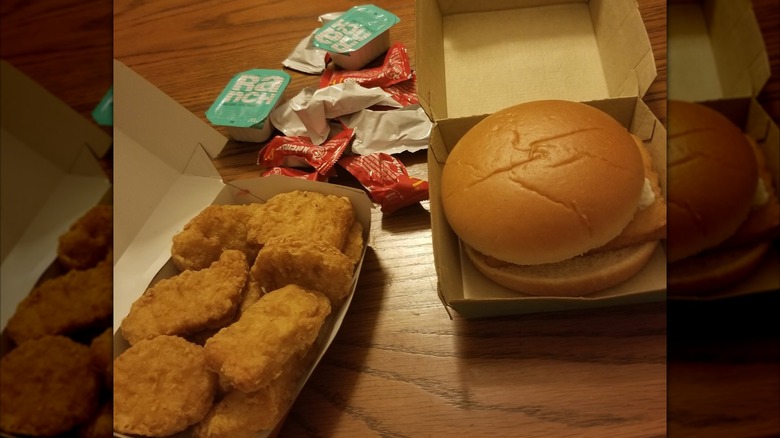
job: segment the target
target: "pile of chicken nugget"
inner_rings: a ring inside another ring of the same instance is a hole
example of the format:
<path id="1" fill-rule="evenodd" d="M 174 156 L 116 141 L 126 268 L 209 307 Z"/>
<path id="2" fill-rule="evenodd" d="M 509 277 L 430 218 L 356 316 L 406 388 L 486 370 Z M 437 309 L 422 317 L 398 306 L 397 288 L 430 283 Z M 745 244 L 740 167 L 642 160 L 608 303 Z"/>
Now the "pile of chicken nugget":
<path id="1" fill-rule="evenodd" d="M 318 337 L 331 312 L 341 306 L 352 291 L 354 273 L 363 251 L 363 229 L 348 198 L 305 191 L 297 191 L 275 195 L 265 203 L 208 206 L 188 222 L 172 239 L 171 260 L 180 273 L 153 283 L 134 303 L 121 325 L 121 334 L 130 346 L 114 360 L 114 429 L 122 434 L 146 436 L 167 436 L 186 431 L 196 437 L 250 437 L 272 428 L 281 420 L 297 393 L 303 377 L 316 358 Z"/>
<path id="2" fill-rule="evenodd" d="M 70 226 L 69 230 L 59 237 L 57 259 L 29 294 L 22 300 L 9 320 L 4 333 L 10 340 L 9 350 L 0 361 L 0 430 L 16 435 L 37 436 L 60 436 L 66 433 L 83 438 L 99 438 L 112 436 L 111 402 L 113 277 L 112 247 L 113 239 L 112 206 L 102 203 L 92 208 Z"/>

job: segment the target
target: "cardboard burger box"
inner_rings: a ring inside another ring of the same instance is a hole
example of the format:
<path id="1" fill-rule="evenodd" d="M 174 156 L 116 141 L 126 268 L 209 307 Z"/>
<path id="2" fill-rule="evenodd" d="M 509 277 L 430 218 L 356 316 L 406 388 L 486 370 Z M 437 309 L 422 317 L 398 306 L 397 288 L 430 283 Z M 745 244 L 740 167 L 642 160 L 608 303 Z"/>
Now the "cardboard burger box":
<path id="1" fill-rule="evenodd" d="M 306 190 L 349 197 L 357 219 L 363 227 L 364 242 L 368 241 L 372 203 L 362 190 L 281 176 L 251 178 L 224 183 L 210 159 L 221 152 L 227 139 L 121 62 L 115 60 L 114 71 L 115 115 L 115 160 L 122 165 L 116 166 L 115 219 L 114 355 L 118 356 L 129 346 L 118 331 L 122 321 L 129 312 L 132 304 L 154 281 L 174 275 L 178 272 L 170 262 L 172 237 L 194 216 L 210 204 L 243 204 L 264 201 L 279 193 L 297 190 Z M 299 383 L 300 390 L 336 335 L 353 297 L 363 260 L 362 255 L 352 280 L 351 292 L 343 304 L 328 317 L 314 346 L 317 350 L 315 361 Z M 176 436 L 190 436 L 186 431 Z M 268 436 L 271 430 L 257 436 Z"/>
<path id="2" fill-rule="evenodd" d="M 666 264 L 664 250 L 660 248 L 646 267 L 637 275 L 625 283 L 586 297 L 565 298 L 528 296 L 501 287 L 483 277 L 461 253 L 459 240 L 448 224 L 441 208 L 440 177 L 449 152 L 465 132 L 490 113 L 523 102 L 548 99 L 559 99 L 583 102 L 602 109 L 643 140 L 651 154 L 665 191 L 666 130 L 641 99 L 657 74 L 651 47 L 641 15 L 634 0 L 507 0 L 491 2 L 416 0 L 416 39 L 418 94 L 423 108 L 436 125 L 432 133 L 428 156 L 433 247 L 438 280 L 438 292 L 444 305 L 469 318 L 587 308 L 665 300 Z"/>
<path id="3" fill-rule="evenodd" d="M 770 65 L 761 32 L 749 0 L 676 0 L 668 4 L 668 61 L 674 68 L 669 68 L 668 85 L 669 99 L 697 102 L 715 109 L 727 117 L 746 133 L 754 138 L 763 151 L 777 192 L 780 180 L 780 129 L 755 99 L 770 77 Z M 775 243 L 753 274 L 737 285 L 703 297 L 681 296 L 669 296 L 670 299 L 692 301 L 713 300 L 780 289 L 780 251 Z"/>
<path id="4" fill-rule="evenodd" d="M 52 273 L 57 254 L 58 238 L 85 212 L 98 203 L 111 201 L 111 185 L 98 160 L 105 155 L 113 140 L 102 130 L 7 62 L 0 61 L 2 89 L 0 93 L 2 120 L 0 127 L 2 195 L 0 253 L 0 327 L 4 328 L 19 304 L 41 279 Z"/>

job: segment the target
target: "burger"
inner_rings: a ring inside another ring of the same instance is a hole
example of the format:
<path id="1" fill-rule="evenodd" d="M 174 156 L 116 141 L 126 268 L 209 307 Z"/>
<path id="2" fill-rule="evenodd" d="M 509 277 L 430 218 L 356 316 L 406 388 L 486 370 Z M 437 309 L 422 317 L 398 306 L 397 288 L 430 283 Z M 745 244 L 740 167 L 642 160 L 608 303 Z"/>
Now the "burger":
<path id="1" fill-rule="evenodd" d="M 474 266 L 486 277 L 503 286 L 526 294 L 540 296 L 582 296 L 614 286 L 632 277 L 647 264 L 666 232 L 666 208 L 657 172 L 643 143 L 605 112 L 585 104 L 558 100 L 547 100 L 524 103 L 498 111 L 481 120 L 460 139 L 449 155 L 443 170 L 441 188 L 443 210 L 448 222 L 461 241 L 463 251 Z"/>
<path id="2" fill-rule="evenodd" d="M 668 150 L 669 211 L 668 248 L 668 290 L 671 295 L 685 295 L 705 293 L 735 285 L 748 276 L 763 258 L 780 229 L 780 207 L 763 151 L 754 140 L 722 114 L 704 105 L 671 100 L 668 104 L 669 123 Z"/>

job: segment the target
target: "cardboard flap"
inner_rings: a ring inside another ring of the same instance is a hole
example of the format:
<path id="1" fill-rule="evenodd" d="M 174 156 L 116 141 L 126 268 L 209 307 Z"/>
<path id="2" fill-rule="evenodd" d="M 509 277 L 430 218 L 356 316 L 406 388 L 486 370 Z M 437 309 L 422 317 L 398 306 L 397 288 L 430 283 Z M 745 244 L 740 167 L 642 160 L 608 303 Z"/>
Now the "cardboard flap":
<path id="1" fill-rule="evenodd" d="M 115 259 L 118 260 L 133 241 L 139 238 L 138 233 L 157 206 L 165 201 L 175 205 L 191 202 L 191 189 L 187 185 L 200 187 L 206 194 L 218 191 L 223 185 L 219 174 L 210 159 L 210 154 L 219 152 L 226 142 L 226 138 L 136 73 L 119 62 L 115 61 L 114 93 L 116 97 L 114 111 L 116 115 L 114 160 L 123 164 L 116 167 L 114 176 L 116 183 L 115 226 Z"/>
<path id="2" fill-rule="evenodd" d="M 644 96 L 657 74 L 652 48 L 641 14 L 634 2 L 619 2 L 599 0 L 590 0 L 590 9 L 595 35 L 599 45 L 601 58 L 609 89 L 609 97 L 636 96 Z"/>
<path id="3" fill-rule="evenodd" d="M 486 114 L 522 102 L 544 99 L 561 99 L 577 101 L 589 101 L 617 97 L 632 97 L 644 94 L 656 76 L 655 62 L 647 33 L 635 2 L 590 0 L 470 2 L 456 1 L 417 0 L 416 9 L 418 94 L 423 108 L 432 120 Z"/>
<path id="4" fill-rule="evenodd" d="M 199 176 L 219 176 L 215 168 L 206 169 L 197 165 L 196 170 L 188 169 L 188 165 L 192 159 L 193 153 L 198 145 L 206 151 L 209 156 L 218 156 L 228 140 L 222 135 L 138 74 L 115 59 L 114 64 L 114 82 L 116 129 L 132 134 L 134 141 L 141 145 L 169 166 L 181 173 L 191 173 L 195 175 L 202 171 L 208 172 Z"/>
<path id="5" fill-rule="evenodd" d="M 690 2 L 681 2 L 670 4 L 668 10 L 668 63 L 676 68 L 669 69 L 668 88 L 670 98 L 679 100 L 698 101 L 726 98 L 755 96 L 759 94 L 771 74 L 768 58 L 762 36 L 749 1 L 745 0 L 705 0 Z"/>
<path id="6" fill-rule="evenodd" d="M 2 87 L 0 91 L 0 110 L 2 114 L 3 126 L 11 133 L 61 169 L 69 172 L 84 147 L 89 148 L 96 156 L 101 157 L 108 151 L 112 141 L 111 137 L 102 130 L 10 64 L 3 60 L 0 64 L 0 74 Z"/>

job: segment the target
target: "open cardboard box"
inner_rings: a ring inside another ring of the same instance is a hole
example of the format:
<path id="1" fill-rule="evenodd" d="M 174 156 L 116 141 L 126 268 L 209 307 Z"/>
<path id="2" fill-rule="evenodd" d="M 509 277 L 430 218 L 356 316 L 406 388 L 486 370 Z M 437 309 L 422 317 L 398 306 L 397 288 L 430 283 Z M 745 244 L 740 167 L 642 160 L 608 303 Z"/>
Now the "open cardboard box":
<path id="1" fill-rule="evenodd" d="M 668 57 L 670 65 L 668 80 L 669 99 L 699 102 L 719 111 L 756 140 L 766 156 L 776 190 L 780 185 L 780 129 L 755 99 L 769 78 L 770 72 L 768 57 L 759 27 L 749 0 L 674 0 L 668 5 Z M 676 300 L 713 300 L 780 289 L 780 242 L 775 242 L 768 254 L 754 273 L 739 284 L 702 297 L 684 296 L 669 296 Z"/>
<path id="2" fill-rule="evenodd" d="M 0 242 L 0 327 L 4 328 L 20 302 L 28 295 L 36 283 L 51 272 L 56 259 L 59 236 L 89 209 L 100 202 L 111 202 L 111 184 L 98 161 L 111 146 L 112 139 L 96 125 L 81 115 L 5 61 L 0 64 L 2 125 L 0 126 L 2 195 L 2 228 Z"/>
<path id="3" fill-rule="evenodd" d="M 636 3 L 631 0 L 606 1 L 596 0 L 507 0 L 491 2 L 416 0 L 416 15 L 418 93 L 421 104 L 435 124 L 428 153 L 433 243 L 440 298 L 444 304 L 468 318 L 586 308 L 664 300 L 666 277 L 664 251 L 659 249 L 649 264 L 635 277 L 623 284 L 587 297 L 571 298 L 546 298 L 527 296 L 506 289 L 484 278 L 461 254 L 459 241 L 444 217 L 439 190 L 440 176 L 448 154 L 463 134 L 486 115 L 509 106 L 533 100 L 560 99 L 584 102 L 603 109 L 644 141 L 651 154 L 665 190 L 666 130 L 641 99 L 656 76 L 656 69 L 648 36 Z"/>
<path id="4" fill-rule="evenodd" d="M 171 239 L 189 220 L 210 204 L 241 204 L 265 201 L 275 194 L 295 190 L 306 190 L 349 197 L 352 202 L 356 216 L 363 226 L 364 242 L 368 242 L 372 204 L 362 190 L 280 176 L 246 179 L 224 183 L 209 158 L 218 154 L 226 144 L 226 138 L 119 61 L 115 61 L 114 68 L 116 162 L 121 164 L 116 167 L 115 254 L 114 355 L 118 355 L 128 347 L 119 330 L 122 320 L 128 313 L 133 302 L 155 281 L 174 275 L 178 272 L 170 262 Z M 352 280 L 352 291 L 344 303 L 329 316 L 314 347 L 317 351 L 316 359 L 299 384 L 300 390 L 334 338 L 348 309 L 355 290 L 362 263 L 362 256 Z M 176 436 L 190 436 L 186 431 Z M 269 431 L 257 436 L 268 436 Z"/>

